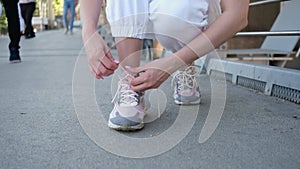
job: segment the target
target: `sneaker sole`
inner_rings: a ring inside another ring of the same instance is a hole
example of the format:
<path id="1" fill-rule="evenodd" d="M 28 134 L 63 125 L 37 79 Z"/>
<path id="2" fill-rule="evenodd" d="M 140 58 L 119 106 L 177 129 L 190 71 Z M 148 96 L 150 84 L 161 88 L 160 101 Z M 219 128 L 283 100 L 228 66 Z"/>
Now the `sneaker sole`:
<path id="1" fill-rule="evenodd" d="M 115 130 L 120 131 L 135 131 L 140 130 L 144 128 L 144 124 L 143 122 L 135 126 L 121 126 L 114 124 L 109 120 L 108 121 L 108 127 Z M 147 109 L 148 108 L 144 107 L 145 116 L 147 115 L 146 113 Z"/>
<path id="2" fill-rule="evenodd" d="M 198 100 L 190 102 L 189 101 L 183 102 L 176 100 L 174 100 L 176 104 L 181 105 L 191 105 L 200 104 L 201 100 L 202 99 L 198 99 Z"/>
<path id="3" fill-rule="evenodd" d="M 133 131 L 140 130 L 144 127 L 144 123 L 141 123 L 137 125 L 133 126 L 122 126 L 114 124 L 109 120 L 108 123 L 108 127 L 115 130 L 120 131 Z"/>
<path id="4" fill-rule="evenodd" d="M 15 63 L 21 63 L 21 60 L 12 60 L 14 61 L 10 61 L 10 63 L 14 64 Z"/>

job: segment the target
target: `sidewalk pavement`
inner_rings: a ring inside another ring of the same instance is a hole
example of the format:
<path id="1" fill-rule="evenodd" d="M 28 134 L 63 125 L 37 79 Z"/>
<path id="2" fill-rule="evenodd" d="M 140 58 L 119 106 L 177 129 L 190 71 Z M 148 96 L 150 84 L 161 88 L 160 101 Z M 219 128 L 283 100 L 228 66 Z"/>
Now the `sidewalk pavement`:
<path id="1" fill-rule="evenodd" d="M 73 36 L 63 34 L 63 30 L 38 32 L 36 38 L 27 40 L 21 39 L 21 50 L 22 64 L 9 64 L 8 59 L 8 37 L 0 37 L 0 157 L 0 168 L 31 168 L 108 168 L 112 169 L 119 168 L 161 168 L 165 169 L 220 168 L 278 168 L 300 169 L 300 105 L 269 96 L 241 87 L 227 83 L 227 93 L 225 109 L 218 127 L 209 139 L 205 143 L 199 144 L 199 135 L 209 111 L 211 100 L 211 92 L 210 79 L 205 75 L 200 75 L 200 82 L 202 94 L 202 100 L 196 121 L 185 138 L 169 151 L 153 157 L 138 159 L 127 158 L 116 155 L 105 150 L 96 144 L 82 128 L 79 121 L 73 104 L 72 85 L 73 72 L 77 58 L 81 52 L 82 46 L 80 30 L 76 29 Z M 165 111 L 160 118 L 146 125 L 144 130 L 132 133 L 121 133 L 110 131 L 112 135 L 119 134 L 136 138 L 152 137 L 164 132 L 175 122 L 180 108 L 171 101 L 170 79 L 160 87 L 165 92 L 167 101 Z M 112 76 L 102 81 L 95 81 L 95 94 L 99 109 L 103 110 L 103 116 L 107 119 L 109 112 L 113 107 L 111 100 L 110 88 Z M 112 144 L 117 141 L 112 139 Z M 139 149 L 146 149 L 144 146 Z"/>

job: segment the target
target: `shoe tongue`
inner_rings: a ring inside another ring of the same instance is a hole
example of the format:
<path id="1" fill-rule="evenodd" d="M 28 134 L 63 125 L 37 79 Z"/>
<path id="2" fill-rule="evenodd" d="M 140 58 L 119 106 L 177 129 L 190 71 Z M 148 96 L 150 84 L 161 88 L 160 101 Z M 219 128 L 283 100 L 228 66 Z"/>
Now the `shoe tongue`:
<path id="1" fill-rule="evenodd" d="M 129 96 L 124 96 L 123 94 L 122 99 L 121 101 L 120 99 L 119 105 L 122 107 L 128 107 L 137 106 L 138 104 L 138 103 L 135 99 L 128 95 Z"/>
<path id="2" fill-rule="evenodd" d="M 135 101 L 131 101 L 133 102 L 129 102 L 123 103 L 125 102 L 120 103 L 120 107 L 130 107 L 137 106 L 138 103 Z"/>
<path id="3" fill-rule="evenodd" d="M 137 101 L 133 98 L 134 94 L 136 94 L 135 92 L 131 90 L 130 83 L 131 79 L 130 76 L 123 78 L 122 81 L 122 85 L 123 83 L 121 90 L 122 91 L 124 91 L 119 94 L 121 95 L 120 98 L 119 105 L 122 107 L 127 107 L 136 106 L 138 105 Z"/>

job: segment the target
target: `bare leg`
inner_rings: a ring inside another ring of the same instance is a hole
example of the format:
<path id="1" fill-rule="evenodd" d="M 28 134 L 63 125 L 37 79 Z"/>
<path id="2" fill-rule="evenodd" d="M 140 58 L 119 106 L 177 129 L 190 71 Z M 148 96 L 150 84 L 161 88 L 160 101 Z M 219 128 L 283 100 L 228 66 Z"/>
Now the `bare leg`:
<path id="1" fill-rule="evenodd" d="M 140 60 L 142 45 L 142 41 L 141 39 L 131 38 L 116 38 L 116 45 L 120 62 L 122 67 L 127 66 L 134 67 L 138 67 L 140 64 Z"/>

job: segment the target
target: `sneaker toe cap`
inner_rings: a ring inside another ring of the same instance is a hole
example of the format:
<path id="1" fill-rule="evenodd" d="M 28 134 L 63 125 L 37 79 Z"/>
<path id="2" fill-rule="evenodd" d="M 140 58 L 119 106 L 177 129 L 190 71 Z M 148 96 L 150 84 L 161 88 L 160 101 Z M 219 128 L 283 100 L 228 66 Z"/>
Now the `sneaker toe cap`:
<path id="1" fill-rule="evenodd" d="M 138 125 L 143 121 L 139 118 L 138 114 L 132 117 L 123 117 L 118 114 L 120 113 L 116 113 L 116 116 L 112 118 L 110 118 L 110 120 L 113 124 L 121 126 L 134 126 Z"/>

